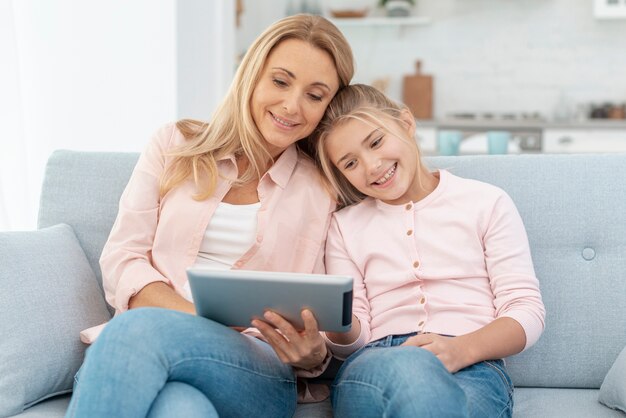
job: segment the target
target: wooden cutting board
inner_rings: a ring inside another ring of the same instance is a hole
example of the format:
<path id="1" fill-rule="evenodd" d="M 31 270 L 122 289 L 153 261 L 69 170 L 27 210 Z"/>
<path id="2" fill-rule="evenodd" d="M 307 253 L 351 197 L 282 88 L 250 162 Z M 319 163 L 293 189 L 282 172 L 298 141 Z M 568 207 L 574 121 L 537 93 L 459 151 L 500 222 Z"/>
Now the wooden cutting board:
<path id="1" fill-rule="evenodd" d="M 421 73 L 421 61 L 416 61 L 416 74 L 405 76 L 403 82 L 403 101 L 408 107 L 417 119 L 433 119 L 433 77 L 429 75 L 425 75 Z"/>

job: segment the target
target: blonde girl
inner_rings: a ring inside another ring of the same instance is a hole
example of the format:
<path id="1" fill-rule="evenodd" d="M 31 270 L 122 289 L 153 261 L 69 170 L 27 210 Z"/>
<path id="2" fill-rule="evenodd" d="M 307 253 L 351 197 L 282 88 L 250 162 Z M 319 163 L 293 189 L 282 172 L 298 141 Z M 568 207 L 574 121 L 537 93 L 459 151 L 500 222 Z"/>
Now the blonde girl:
<path id="1" fill-rule="evenodd" d="M 67 417 L 291 417 L 295 411 L 297 393 L 296 376 L 314 376 L 320 373 L 330 356 L 312 313 L 303 312 L 306 329 L 299 332 L 278 315 L 269 315 L 259 328 L 263 340 L 196 316 L 184 270 L 197 264 L 213 268 L 308 272 L 322 272 L 325 236 L 333 203 L 318 179 L 313 161 L 306 155 L 299 141 L 312 133 L 337 89 L 348 84 L 353 74 L 352 52 L 345 38 L 335 26 L 322 17 L 301 15 L 285 18 L 272 25 L 253 43 L 242 62 L 226 97 L 209 123 L 185 120 L 160 128 L 141 156 L 121 199 L 119 213 L 100 259 L 106 298 L 117 313 L 94 342 L 79 373 Z M 97 332 L 84 332 L 85 340 L 95 340 Z"/>
<path id="2" fill-rule="evenodd" d="M 416 125 L 411 113 L 372 87 L 355 85 L 342 89 L 331 102 L 315 136 L 319 167 L 344 208 L 334 214 L 327 239 L 325 261 L 328 273 L 353 275 L 354 281 L 353 328 L 348 333 L 326 335 L 333 354 L 346 359 L 333 384 L 332 399 L 335 417 L 511 417 L 513 388 L 502 359 L 526 349 L 536 342 L 543 330 L 545 312 L 534 271 L 524 226 L 513 202 L 503 190 L 482 182 L 458 177 L 445 170 L 432 171 L 421 161 L 419 149 L 414 139 Z"/>

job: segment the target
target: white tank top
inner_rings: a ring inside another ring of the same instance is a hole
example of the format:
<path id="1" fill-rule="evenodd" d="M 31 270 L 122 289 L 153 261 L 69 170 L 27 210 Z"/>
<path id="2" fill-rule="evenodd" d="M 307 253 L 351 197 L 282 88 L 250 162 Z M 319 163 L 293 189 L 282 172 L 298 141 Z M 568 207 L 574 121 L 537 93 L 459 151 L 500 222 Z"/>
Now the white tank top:
<path id="1" fill-rule="evenodd" d="M 195 263 L 192 267 L 226 270 L 231 269 L 233 265 L 255 242 L 257 229 L 257 214 L 261 204 L 260 202 L 244 205 L 234 205 L 222 202 L 217 207 L 206 229 Z M 188 283 L 185 286 L 187 300 L 192 300 Z"/>

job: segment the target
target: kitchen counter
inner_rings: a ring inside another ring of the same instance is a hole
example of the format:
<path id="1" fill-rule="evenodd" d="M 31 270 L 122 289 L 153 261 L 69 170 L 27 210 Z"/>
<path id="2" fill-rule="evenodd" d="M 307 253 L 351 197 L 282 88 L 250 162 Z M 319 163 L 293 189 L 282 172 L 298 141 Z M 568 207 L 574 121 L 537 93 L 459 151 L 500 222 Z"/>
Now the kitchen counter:
<path id="1" fill-rule="evenodd" d="M 417 120 L 417 127 L 428 127 L 440 129 L 477 130 L 494 130 L 523 131 L 553 129 L 574 129 L 597 130 L 611 129 L 626 130 L 626 120 L 620 119 L 595 119 L 583 121 L 574 121 L 568 122 L 533 120 L 521 120 L 513 119 L 509 120 L 495 119 L 437 119 L 433 120 Z"/>

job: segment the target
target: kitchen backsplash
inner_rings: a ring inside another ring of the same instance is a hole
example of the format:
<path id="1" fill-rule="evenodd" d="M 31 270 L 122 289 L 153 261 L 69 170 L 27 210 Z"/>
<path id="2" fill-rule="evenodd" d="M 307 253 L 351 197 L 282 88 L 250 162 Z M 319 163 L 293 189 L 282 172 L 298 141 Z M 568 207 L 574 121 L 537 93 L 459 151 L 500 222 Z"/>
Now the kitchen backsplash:
<path id="1" fill-rule="evenodd" d="M 422 73 L 434 76 L 434 117 L 442 118 L 450 114 L 463 112 L 538 113 L 549 119 L 564 115 L 574 118 L 578 110 L 608 102 L 618 104 L 626 101 L 626 20 L 598 20 L 593 17 L 593 2 L 589 0 L 418 0 L 414 13 L 431 19 L 429 24 L 403 27 L 339 25 L 352 44 L 357 62 L 355 81 L 368 83 L 388 77 L 388 94 L 398 100 L 402 100 L 402 77 L 415 73 L 415 60 L 422 61 Z M 263 28 L 284 15 L 288 3 L 283 0 L 251 0 L 244 3 L 245 7 L 237 42 L 241 52 Z M 326 11 L 334 0 L 326 0 L 321 3 Z"/>

